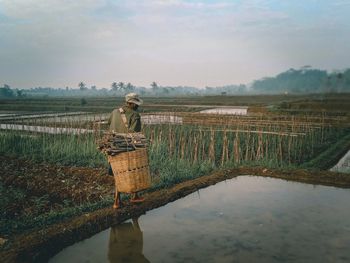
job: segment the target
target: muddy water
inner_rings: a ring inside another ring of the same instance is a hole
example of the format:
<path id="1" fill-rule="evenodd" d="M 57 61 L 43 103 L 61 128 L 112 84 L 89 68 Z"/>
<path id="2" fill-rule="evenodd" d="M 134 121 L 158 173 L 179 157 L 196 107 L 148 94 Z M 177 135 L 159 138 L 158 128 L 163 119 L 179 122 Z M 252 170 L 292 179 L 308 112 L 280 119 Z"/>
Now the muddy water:
<path id="1" fill-rule="evenodd" d="M 215 262 L 350 262 L 350 211 L 349 207 L 350 197 L 350 190 L 291 182 L 277 179 L 249 176 L 241 176 L 199 191 L 165 206 L 148 212 L 139 218 L 120 224 L 67 248 L 52 258 L 50 262 Z"/>

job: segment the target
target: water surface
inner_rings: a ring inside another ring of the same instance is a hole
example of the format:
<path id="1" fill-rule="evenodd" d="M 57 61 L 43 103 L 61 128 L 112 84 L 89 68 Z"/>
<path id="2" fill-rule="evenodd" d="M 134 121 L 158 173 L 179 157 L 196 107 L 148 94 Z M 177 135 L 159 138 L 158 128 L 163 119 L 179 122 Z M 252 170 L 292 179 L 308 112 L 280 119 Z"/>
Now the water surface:
<path id="1" fill-rule="evenodd" d="M 251 176 L 241 176 L 204 189 L 160 208 L 150 211 L 145 215 L 118 225 L 65 249 L 50 260 L 52 262 L 209 262 L 350 262 L 350 190 L 303 184 L 276 179 Z"/>
<path id="2" fill-rule="evenodd" d="M 248 107 L 236 106 L 238 107 L 223 107 L 201 110 L 200 113 L 213 114 L 217 114 L 222 115 L 220 114 L 227 115 L 247 115 L 247 113 Z"/>
<path id="3" fill-rule="evenodd" d="M 332 171 L 346 173 L 350 173 L 350 149 L 339 161 L 335 166 L 330 169 Z"/>

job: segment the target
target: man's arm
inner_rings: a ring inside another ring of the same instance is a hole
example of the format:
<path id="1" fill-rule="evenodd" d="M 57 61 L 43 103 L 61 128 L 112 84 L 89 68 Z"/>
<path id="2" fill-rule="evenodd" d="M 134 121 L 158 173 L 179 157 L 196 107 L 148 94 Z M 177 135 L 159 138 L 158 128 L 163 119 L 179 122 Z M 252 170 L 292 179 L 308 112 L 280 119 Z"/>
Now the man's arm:
<path id="1" fill-rule="evenodd" d="M 140 132 L 141 130 L 141 118 L 139 113 L 136 113 L 132 114 L 132 115 L 130 119 L 129 127 L 129 131 L 134 132 Z"/>
<path id="2" fill-rule="evenodd" d="M 107 122 L 108 124 L 109 125 L 110 125 L 112 120 L 113 112 L 112 112 L 109 117 Z"/>

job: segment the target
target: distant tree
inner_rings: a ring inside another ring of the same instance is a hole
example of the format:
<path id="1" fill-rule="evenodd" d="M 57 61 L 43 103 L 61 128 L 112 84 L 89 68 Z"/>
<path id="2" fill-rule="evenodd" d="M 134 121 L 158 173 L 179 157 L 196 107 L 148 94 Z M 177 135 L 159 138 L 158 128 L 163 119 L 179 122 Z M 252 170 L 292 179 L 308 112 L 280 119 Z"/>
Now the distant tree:
<path id="1" fill-rule="evenodd" d="M 17 93 L 17 97 L 24 97 L 24 90 L 18 90 L 16 91 Z"/>
<path id="2" fill-rule="evenodd" d="M 87 90 L 86 84 L 84 82 L 80 82 L 78 85 L 78 87 L 79 87 L 81 91 Z"/>
<path id="3" fill-rule="evenodd" d="M 247 88 L 246 85 L 242 84 L 240 84 L 237 88 L 237 93 L 242 94 L 247 92 Z"/>
<path id="4" fill-rule="evenodd" d="M 69 89 L 69 87 L 67 85 L 65 89 L 66 89 L 67 92 Z"/>
<path id="5" fill-rule="evenodd" d="M 294 69 L 290 69 L 277 75 L 276 77 L 269 77 L 254 81 L 252 88 L 253 91 L 259 93 L 283 93 L 287 92 L 298 93 L 313 93 L 322 91 L 322 87 L 323 87 L 327 77 L 327 72 L 322 70 L 312 69 L 308 66 L 305 66 L 298 70 Z"/>
<path id="6" fill-rule="evenodd" d="M 92 87 L 91 85 L 91 90 L 94 91 L 98 90 L 97 89 L 97 88 L 94 84 Z"/>
<path id="7" fill-rule="evenodd" d="M 111 89 L 114 91 L 118 91 L 118 86 L 117 82 L 113 82 L 111 85 Z"/>
<path id="8" fill-rule="evenodd" d="M 127 92 L 131 92 L 135 90 L 135 88 L 130 82 L 128 83 L 127 84 L 125 88 Z"/>
<path id="9" fill-rule="evenodd" d="M 341 73 L 337 73 L 335 79 L 336 84 L 335 82 L 336 89 L 335 87 L 335 92 L 338 92 L 342 90 L 342 84 L 343 74 Z"/>
<path id="10" fill-rule="evenodd" d="M 0 89 L 0 97 L 14 97 L 15 95 L 13 91 L 14 90 L 11 90 L 10 86 L 6 84 L 3 84 L 5 85 L 1 88 Z"/>
<path id="11" fill-rule="evenodd" d="M 126 87 L 124 83 L 125 82 L 119 82 L 118 85 L 120 91 L 123 91 L 124 89 L 124 92 Z"/>
<path id="12" fill-rule="evenodd" d="M 151 89 L 154 94 L 158 94 L 159 92 L 159 87 L 157 83 L 153 81 L 150 85 L 151 87 Z"/>
<path id="13" fill-rule="evenodd" d="M 343 74 L 343 87 L 342 92 L 350 92 L 350 69 L 348 69 L 344 71 Z"/>
<path id="14" fill-rule="evenodd" d="M 162 93 L 168 95 L 170 92 L 169 88 L 164 87 L 162 90 Z"/>
<path id="15" fill-rule="evenodd" d="M 158 88 L 158 84 L 156 82 L 152 82 L 151 85 L 151 86 L 153 90 L 157 90 Z"/>

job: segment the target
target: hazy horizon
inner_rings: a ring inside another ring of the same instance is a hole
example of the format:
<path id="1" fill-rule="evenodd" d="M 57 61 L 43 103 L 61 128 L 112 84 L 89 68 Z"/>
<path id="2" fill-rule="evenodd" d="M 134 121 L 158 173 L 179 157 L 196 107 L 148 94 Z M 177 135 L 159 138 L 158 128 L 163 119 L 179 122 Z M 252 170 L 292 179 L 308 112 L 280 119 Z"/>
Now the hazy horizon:
<path id="1" fill-rule="evenodd" d="M 247 1 L 225 1 L 203 0 L 199 1 L 171 0 L 167 1 L 143 0 L 138 1 L 88 0 L 0 0 L 0 85 L 5 83 L 15 88 L 28 88 L 37 86 L 66 87 L 76 87 L 81 80 L 89 87 L 93 85 L 109 88 L 112 82 L 130 82 L 134 85 L 148 87 L 153 80 L 162 86 L 190 86 L 197 87 L 247 84 L 257 79 L 278 74 L 291 68 L 299 68 L 305 65 L 328 71 L 349 68 L 350 54 L 347 49 L 350 42 L 350 24 L 347 17 L 350 12 L 350 1 L 343 0 L 327 1 L 322 0 L 294 1 L 261 0 Z"/>

